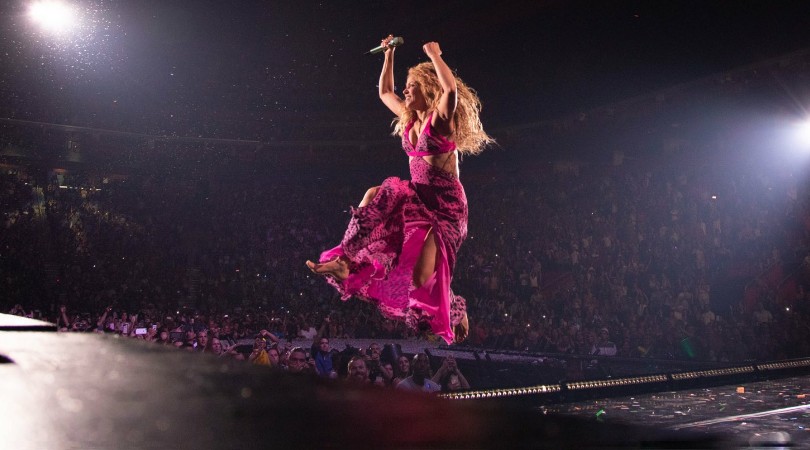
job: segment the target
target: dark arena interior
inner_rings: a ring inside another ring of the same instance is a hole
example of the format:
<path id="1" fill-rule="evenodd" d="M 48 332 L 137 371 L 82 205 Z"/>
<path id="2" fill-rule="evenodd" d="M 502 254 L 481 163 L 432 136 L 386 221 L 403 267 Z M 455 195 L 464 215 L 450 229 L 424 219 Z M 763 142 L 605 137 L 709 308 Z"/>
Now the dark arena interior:
<path id="1" fill-rule="evenodd" d="M 0 440 L 3 448 L 402 448 L 810 448 L 810 113 L 810 5 L 797 2 L 669 1 L 342 2 L 11 0 L 0 5 L 0 381 Z M 452 275 L 452 290 L 466 299 L 470 335 L 452 346 L 426 331 L 383 316 L 374 304 L 342 296 L 303 264 L 339 241 L 365 190 L 391 176 L 408 179 L 408 163 L 377 93 L 382 55 L 364 53 L 390 33 L 403 38 L 394 72 L 398 93 L 405 86 L 406 68 L 426 59 L 421 44 L 438 41 L 448 66 L 479 93 L 482 124 L 497 143 L 458 164 L 469 204 L 469 228 Z M 426 395 L 397 388 L 398 382 L 416 377 L 426 356 L 428 377 L 442 389 Z"/>

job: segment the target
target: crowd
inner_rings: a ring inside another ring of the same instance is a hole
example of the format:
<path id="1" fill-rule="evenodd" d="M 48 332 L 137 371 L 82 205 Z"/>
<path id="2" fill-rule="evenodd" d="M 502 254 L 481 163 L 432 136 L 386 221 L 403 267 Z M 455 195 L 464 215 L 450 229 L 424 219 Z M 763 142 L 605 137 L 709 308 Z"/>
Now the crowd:
<path id="1" fill-rule="evenodd" d="M 385 350 L 377 342 L 372 342 L 367 349 L 349 345 L 343 350 L 332 348 L 327 334 L 331 324 L 330 317 L 325 319 L 318 330 L 301 330 L 298 336 L 284 336 L 281 332 L 277 335 L 265 329 L 255 331 L 238 320 L 231 320 L 228 315 L 209 318 L 193 312 L 170 314 L 164 318 L 163 313 L 151 304 L 137 314 L 119 313 L 110 305 L 98 316 L 71 314 L 66 306 L 60 306 L 55 322 L 60 332 L 83 332 L 106 333 L 229 360 L 242 361 L 298 375 L 307 375 L 346 380 L 355 383 L 431 393 L 470 389 L 470 385 L 452 355 L 444 357 L 434 374 L 428 353 L 418 352 L 412 355 L 404 353 L 399 345 L 386 344 Z M 38 317 L 40 312 L 30 314 L 18 303 L 8 313 L 16 315 Z M 300 342 L 302 337 L 312 343 L 309 347 L 294 346 L 292 338 Z"/>
<path id="2" fill-rule="evenodd" d="M 460 251 L 453 290 L 467 298 L 471 327 L 467 346 L 519 351 L 721 361 L 785 358 L 810 354 L 807 323 L 807 267 L 808 207 L 801 181 L 763 166 L 681 165 L 667 166 L 638 162 L 619 165 L 529 166 L 506 173 L 478 166 L 463 172 L 470 201 L 470 236 Z M 268 168 L 264 173 L 193 145 L 172 151 L 170 161 L 155 153 L 146 168 L 116 178 L 100 168 L 46 173 L 6 164 L 0 179 L 2 310 L 53 321 L 72 331 L 102 330 L 178 345 L 180 331 L 197 333 L 192 343 L 186 335 L 181 341 L 220 353 L 240 339 L 250 339 L 265 332 L 283 342 L 291 337 L 370 339 L 429 339 L 379 315 L 372 306 L 358 301 L 342 302 L 322 280 L 311 275 L 302 264 L 346 227 L 349 205 L 354 205 L 379 174 L 363 171 L 335 173 L 326 161 L 309 168 Z M 746 300 L 744 285 L 756 283 L 776 267 L 795 282 L 795 291 L 787 298 L 775 289 L 761 288 L 755 298 Z M 289 366 L 289 348 L 276 346 L 279 364 Z M 271 365 L 276 359 L 271 349 L 265 349 Z M 314 365 L 318 352 L 308 352 Z"/>

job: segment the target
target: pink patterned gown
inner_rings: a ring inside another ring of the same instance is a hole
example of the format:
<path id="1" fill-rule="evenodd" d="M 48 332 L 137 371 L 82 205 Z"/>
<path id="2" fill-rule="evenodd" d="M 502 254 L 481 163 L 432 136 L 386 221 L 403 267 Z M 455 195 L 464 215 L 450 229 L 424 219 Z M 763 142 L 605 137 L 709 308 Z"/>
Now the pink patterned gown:
<path id="1" fill-rule="evenodd" d="M 450 287 L 457 252 L 467 233 L 468 209 L 464 189 L 456 176 L 428 163 L 421 157 L 455 151 L 455 144 L 431 130 L 430 119 L 414 147 L 407 137 L 413 122 L 406 127 L 402 140 L 403 148 L 410 158 L 411 181 L 392 177 L 385 179 L 373 201 L 365 207 L 352 208 L 352 217 L 340 245 L 321 254 L 320 262 L 329 262 L 340 256 L 349 260 L 350 275 L 341 283 L 331 277 L 326 278 L 340 293 L 344 302 L 353 296 L 376 304 L 383 315 L 392 319 L 404 320 L 411 328 L 418 329 L 420 323 L 427 323 L 433 332 L 450 344 L 454 340 L 453 326 L 461 321 L 466 309 L 466 302 L 462 297 L 454 295 Z M 422 286 L 417 289 L 413 282 L 414 266 L 418 261 L 426 236 L 432 228 L 437 246 L 437 257 L 434 275 Z"/>

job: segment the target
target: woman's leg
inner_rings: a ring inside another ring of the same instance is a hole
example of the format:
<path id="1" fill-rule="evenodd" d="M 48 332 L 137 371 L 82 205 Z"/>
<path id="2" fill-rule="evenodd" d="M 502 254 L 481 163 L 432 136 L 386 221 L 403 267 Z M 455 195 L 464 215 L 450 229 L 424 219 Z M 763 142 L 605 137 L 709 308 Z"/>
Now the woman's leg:
<path id="1" fill-rule="evenodd" d="M 349 269 L 348 262 L 344 257 L 339 257 L 324 263 L 315 263 L 311 261 L 306 261 L 307 267 L 315 274 L 332 276 L 339 281 L 345 280 L 349 274 Z M 360 207 L 367 206 L 374 198 L 379 190 L 379 185 L 368 189 L 360 203 Z"/>
<path id="2" fill-rule="evenodd" d="M 359 207 L 364 207 L 366 206 L 373 200 L 380 188 L 380 186 L 374 186 L 376 187 L 369 188 L 365 194 L 360 204 L 359 203 Z"/>
<path id="3" fill-rule="evenodd" d="M 438 257 L 437 245 L 434 233 L 432 229 L 426 235 L 424 243 L 419 259 L 414 267 L 413 280 L 415 287 L 419 288 L 429 281 L 434 275 L 437 265 L 436 261 Z M 461 319 L 457 325 L 453 326 L 454 336 L 454 342 L 459 343 L 465 340 L 469 332 L 469 320 L 465 310 Z"/>
<path id="4" fill-rule="evenodd" d="M 418 260 L 414 267 L 413 280 L 415 287 L 419 288 L 429 281 L 435 272 L 436 264 L 436 259 L 438 255 L 436 242 L 432 228 L 427 234 Z"/>
<path id="5" fill-rule="evenodd" d="M 320 275 L 328 275 L 333 277 L 339 281 L 345 280 L 349 275 L 349 267 L 347 262 L 344 257 L 338 257 L 333 260 L 325 263 L 315 263 L 309 260 L 306 261 L 306 266 L 314 273 Z"/>

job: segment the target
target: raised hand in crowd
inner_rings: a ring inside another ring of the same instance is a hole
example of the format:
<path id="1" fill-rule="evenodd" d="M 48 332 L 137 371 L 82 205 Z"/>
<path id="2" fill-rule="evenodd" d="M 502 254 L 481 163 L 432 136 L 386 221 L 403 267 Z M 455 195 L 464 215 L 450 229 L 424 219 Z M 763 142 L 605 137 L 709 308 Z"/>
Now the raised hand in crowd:
<path id="1" fill-rule="evenodd" d="M 442 391 L 466 389 L 470 389 L 470 385 L 458 367 L 457 362 L 453 356 L 447 356 L 444 359 L 440 367 L 432 378 L 433 381 L 442 386 Z"/>

